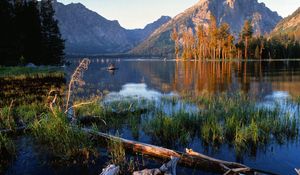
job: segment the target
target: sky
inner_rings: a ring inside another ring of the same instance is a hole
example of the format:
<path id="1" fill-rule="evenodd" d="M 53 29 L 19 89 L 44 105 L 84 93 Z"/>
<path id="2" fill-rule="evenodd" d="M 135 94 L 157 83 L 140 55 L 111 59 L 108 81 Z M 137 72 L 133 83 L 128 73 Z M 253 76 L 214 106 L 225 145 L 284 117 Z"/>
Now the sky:
<path id="1" fill-rule="evenodd" d="M 57 0 L 60 2 L 67 4 L 74 2 L 75 3 L 79 2 L 83 4 L 88 8 L 96 12 L 102 16 L 110 20 L 118 20 L 122 27 L 129 29 L 142 28 L 146 25 L 158 19 L 163 15 L 174 17 L 181 12 L 195 4 L 199 0 Z M 272 11 L 277 11 L 283 18 L 293 13 L 300 5 L 300 0 L 257 0 L 260 2 L 264 2 Z"/>

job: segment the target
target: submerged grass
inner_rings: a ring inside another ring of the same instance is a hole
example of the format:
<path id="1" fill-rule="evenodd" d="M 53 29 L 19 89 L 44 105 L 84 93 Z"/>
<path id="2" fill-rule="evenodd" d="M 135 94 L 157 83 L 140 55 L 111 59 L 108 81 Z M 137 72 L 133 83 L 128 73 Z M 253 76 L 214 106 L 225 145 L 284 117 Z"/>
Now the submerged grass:
<path id="1" fill-rule="evenodd" d="M 64 159 L 65 160 L 70 160 L 79 158 L 84 162 L 88 161 L 97 155 L 90 138 L 85 134 L 77 127 L 70 124 L 67 120 L 66 115 L 61 112 L 56 111 L 56 115 L 49 113 L 42 115 L 40 119 L 36 119 L 31 125 L 30 127 L 33 135 L 39 143 L 46 145 L 47 147 L 53 155 Z"/>
<path id="2" fill-rule="evenodd" d="M 0 165 L 0 172 L 4 169 L 7 164 L 9 164 L 9 161 L 14 158 L 16 153 L 15 146 L 13 142 L 10 138 L 5 135 L 0 133 Z"/>
<path id="3" fill-rule="evenodd" d="M 111 158 L 111 163 L 117 165 L 124 165 L 124 164 L 126 161 L 126 156 L 125 149 L 122 142 L 118 139 L 113 139 L 115 140 L 109 140 L 108 143 L 107 148 L 108 146 L 110 156 Z M 116 136 L 119 137 L 119 136 L 118 132 Z"/>
<path id="4" fill-rule="evenodd" d="M 194 120 L 195 118 L 188 113 L 182 111 L 173 115 L 172 117 L 166 115 L 161 111 L 156 113 L 154 118 L 149 120 L 150 121 L 143 122 L 145 123 L 143 128 L 146 133 L 147 134 L 152 136 L 154 141 L 161 145 L 168 146 L 173 146 L 184 145 L 188 143 L 190 141 L 191 135 L 193 135 L 195 130 L 194 125 L 195 121 Z"/>
<path id="5" fill-rule="evenodd" d="M 299 120 L 296 115 L 280 109 L 278 105 L 274 107 L 266 107 L 258 106 L 255 100 L 242 93 L 238 93 L 236 94 L 220 94 L 213 96 L 212 95 L 197 97 L 186 97 L 182 99 L 187 103 L 194 103 L 200 108 L 199 112 L 190 113 L 188 112 L 176 112 L 168 115 L 162 112 L 157 113 L 149 121 L 145 122 L 144 129 L 146 133 L 152 137 L 152 139 L 160 141 L 159 143 L 164 145 L 177 144 L 181 144 L 180 141 L 190 140 L 192 135 L 197 135 L 202 141 L 204 145 L 215 147 L 222 144 L 228 144 L 235 147 L 238 154 L 248 149 L 255 149 L 259 147 L 275 141 L 280 144 L 281 144 L 298 137 L 299 131 L 298 122 Z M 171 103 L 176 103 L 173 98 Z"/>

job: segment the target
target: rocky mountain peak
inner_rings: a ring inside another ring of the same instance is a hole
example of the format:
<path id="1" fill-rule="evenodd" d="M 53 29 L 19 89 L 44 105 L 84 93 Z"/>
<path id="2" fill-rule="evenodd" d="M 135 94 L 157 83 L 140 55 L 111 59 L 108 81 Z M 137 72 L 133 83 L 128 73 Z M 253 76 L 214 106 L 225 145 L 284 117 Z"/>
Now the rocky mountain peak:
<path id="1" fill-rule="evenodd" d="M 272 11 L 268 8 L 262 3 L 260 3 L 256 0 L 199 0 L 195 5 L 189 8 L 176 16 L 171 20 L 167 23 L 159 28 L 143 43 L 132 51 L 132 53 L 143 54 L 148 54 L 149 50 L 154 50 L 156 51 L 161 49 L 155 47 L 161 45 L 161 43 L 168 43 L 171 50 L 173 43 L 170 39 L 170 34 L 173 28 L 176 27 L 186 26 L 189 27 L 194 28 L 199 25 L 206 27 L 208 27 L 210 20 L 211 15 L 215 16 L 218 24 L 219 25 L 225 22 L 229 24 L 231 28 L 231 32 L 237 37 L 243 26 L 246 20 L 251 20 L 255 35 L 263 35 L 272 31 L 278 22 L 282 19 L 277 13 Z M 168 50 L 166 46 L 163 50 Z"/>
<path id="2" fill-rule="evenodd" d="M 271 34 L 271 36 L 275 36 L 279 35 L 286 34 L 290 36 L 294 37 L 298 40 L 300 41 L 300 8 L 298 8 L 293 14 L 287 17 L 280 21 Z"/>
<path id="3" fill-rule="evenodd" d="M 54 5 L 55 11 L 55 15 L 59 22 L 59 27 L 63 37 L 66 41 L 66 54 L 92 54 L 115 53 L 122 53 L 127 51 L 131 49 L 142 42 L 146 38 L 155 30 L 160 27 L 163 23 L 167 22 L 171 18 L 163 16 L 158 20 L 151 24 L 147 25 L 147 27 L 143 29 L 133 30 L 127 30 L 121 26 L 117 20 L 109 20 L 95 12 L 90 10 L 80 3 L 73 3 L 66 5 L 55 1 Z"/>

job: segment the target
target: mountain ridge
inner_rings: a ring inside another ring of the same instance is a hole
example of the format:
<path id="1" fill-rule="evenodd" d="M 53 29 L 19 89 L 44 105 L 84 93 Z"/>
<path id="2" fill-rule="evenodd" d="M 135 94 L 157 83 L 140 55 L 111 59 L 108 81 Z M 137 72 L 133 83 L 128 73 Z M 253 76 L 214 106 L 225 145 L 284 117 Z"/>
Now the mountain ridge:
<path id="1" fill-rule="evenodd" d="M 271 37 L 287 34 L 288 35 L 294 37 L 299 41 L 300 41 L 300 6 L 297 10 L 287 17 L 283 19 L 278 23 L 274 29 L 271 34 Z"/>
<path id="2" fill-rule="evenodd" d="M 109 20 L 95 12 L 86 8 L 83 4 L 79 3 L 72 3 L 65 5 L 59 2 L 54 1 L 54 6 L 56 19 L 59 21 L 59 26 L 62 36 L 66 41 L 66 48 L 65 52 L 68 54 L 99 54 L 120 53 L 124 53 L 128 51 L 140 43 L 162 24 L 168 21 L 170 17 L 163 16 L 159 19 L 153 23 L 149 24 L 143 29 L 138 29 L 128 30 L 122 27 L 117 20 Z"/>
<path id="3" fill-rule="evenodd" d="M 164 54 L 172 52 L 173 47 L 174 43 L 171 41 L 170 36 L 171 32 L 174 27 L 181 28 L 185 26 L 193 28 L 198 25 L 202 25 L 207 28 L 210 20 L 210 15 L 212 14 L 216 17 L 218 25 L 224 22 L 228 23 L 231 27 L 231 32 L 237 37 L 243 25 L 245 20 L 252 20 L 252 24 L 256 35 L 263 34 L 271 32 L 278 22 L 282 19 L 277 13 L 270 10 L 264 3 L 260 3 L 256 0 L 245 0 L 241 1 L 233 0 L 199 0 L 195 5 L 187 9 L 183 12 L 177 15 L 172 19 L 153 32 L 151 36 L 138 46 L 131 50 L 130 53 L 140 55 L 153 55 L 154 52 L 158 55 Z"/>

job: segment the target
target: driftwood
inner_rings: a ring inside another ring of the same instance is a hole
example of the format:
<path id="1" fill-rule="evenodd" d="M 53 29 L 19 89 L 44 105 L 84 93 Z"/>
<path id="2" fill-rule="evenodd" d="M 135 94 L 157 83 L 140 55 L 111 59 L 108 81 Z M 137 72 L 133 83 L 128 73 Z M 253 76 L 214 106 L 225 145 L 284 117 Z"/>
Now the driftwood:
<path id="1" fill-rule="evenodd" d="M 146 169 L 141 171 L 137 171 L 132 174 L 134 175 L 157 175 L 161 174 L 168 175 L 176 175 L 176 169 L 177 163 L 179 160 L 179 158 L 177 157 L 171 157 L 171 159 L 168 163 L 164 164 L 158 169 L 159 168 L 153 169 Z"/>
<path id="2" fill-rule="evenodd" d="M 295 171 L 296 171 L 298 175 L 300 175 L 300 169 L 296 169 L 295 167 Z"/>
<path id="3" fill-rule="evenodd" d="M 120 170 L 120 167 L 118 166 L 113 165 L 109 165 L 104 169 L 103 169 L 101 174 L 99 175 L 118 175 Z"/>
<path id="4" fill-rule="evenodd" d="M 83 128 L 85 129 L 81 129 L 86 133 L 90 134 L 99 138 L 99 139 L 114 140 L 120 140 L 125 148 L 126 149 L 133 152 L 143 153 L 142 154 L 164 159 L 169 159 L 171 156 L 179 158 L 179 164 L 189 167 L 197 168 L 197 167 L 211 171 L 220 173 L 235 174 L 241 173 L 248 174 L 254 174 L 257 172 L 262 172 L 265 174 L 275 174 L 271 173 L 252 169 L 242 164 L 215 159 L 193 151 L 189 149 L 186 150 L 186 153 L 179 152 L 168 149 L 161 147 L 129 140 L 113 136 L 103 133 L 99 132 L 95 132 L 94 130 Z"/>

